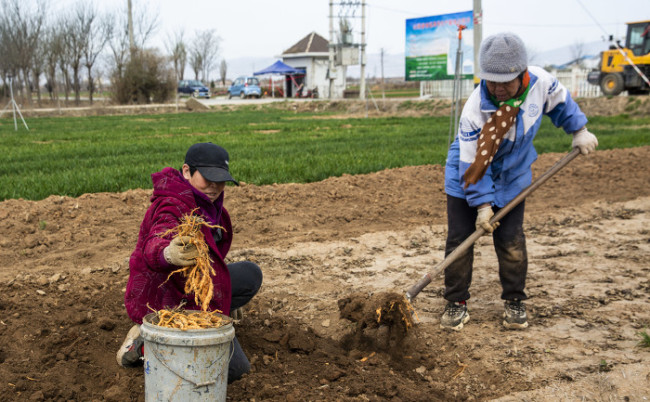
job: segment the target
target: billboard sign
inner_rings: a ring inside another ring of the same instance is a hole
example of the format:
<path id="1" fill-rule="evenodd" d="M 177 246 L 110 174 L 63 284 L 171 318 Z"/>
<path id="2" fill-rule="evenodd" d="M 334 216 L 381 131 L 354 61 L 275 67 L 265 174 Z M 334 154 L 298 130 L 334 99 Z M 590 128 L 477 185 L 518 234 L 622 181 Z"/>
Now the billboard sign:
<path id="1" fill-rule="evenodd" d="M 455 13 L 410 19 L 406 20 L 405 74 L 406 81 L 441 80 L 447 80 L 454 79 L 458 46 L 458 26 L 463 25 L 467 27 L 462 31 L 462 64 L 461 71 L 464 78 L 469 79 L 473 78 L 473 27 L 473 11 Z"/>

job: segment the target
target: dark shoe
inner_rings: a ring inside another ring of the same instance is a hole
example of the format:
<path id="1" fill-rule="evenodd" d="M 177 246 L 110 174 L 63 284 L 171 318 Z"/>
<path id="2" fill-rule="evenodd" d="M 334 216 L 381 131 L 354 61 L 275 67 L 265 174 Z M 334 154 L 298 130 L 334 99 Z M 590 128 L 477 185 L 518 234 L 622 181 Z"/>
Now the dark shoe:
<path id="1" fill-rule="evenodd" d="M 510 301 L 505 301 L 505 310 L 503 315 L 504 319 L 503 324 L 505 328 L 512 329 L 523 329 L 528 327 L 526 308 L 522 301 L 518 300 L 514 300 Z"/>
<path id="2" fill-rule="evenodd" d="M 465 303 L 453 302 L 449 302 L 446 306 L 440 322 L 440 327 L 444 329 L 448 329 L 458 331 L 462 329 L 464 324 L 468 322 L 470 318 L 468 312 L 467 306 Z"/>
<path id="3" fill-rule="evenodd" d="M 140 325 L 134 325 L 128 332 L 124 341 L 117 353 L 116 359 L 119 365 L 123 367 L 137 367 L 142 365 L 144 360 L 142 349 L 144 342 L 143 338 L 140 335 Z"/>

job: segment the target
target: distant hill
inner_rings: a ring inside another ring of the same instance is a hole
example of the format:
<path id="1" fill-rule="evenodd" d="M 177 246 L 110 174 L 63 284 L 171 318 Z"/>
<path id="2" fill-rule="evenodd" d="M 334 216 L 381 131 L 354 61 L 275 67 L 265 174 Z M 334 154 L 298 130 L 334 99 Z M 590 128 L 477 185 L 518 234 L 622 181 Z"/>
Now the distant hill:
<path id="1" fill-rule="evenodd" d="M 588 68 L 596 67 L 601 52 L 609 48 L 609 43 L 602 41 L 595 41 L 587 43 L 578 43 L 538 53 L 531 53 L 529 56 L 530 60 L 530 64 L 536 65 L 544 67 L 549 66 L 559 69 L 565 68 L 570 65 L 576 62 L 578 58 L 583 59 L 583 65 Z"/>

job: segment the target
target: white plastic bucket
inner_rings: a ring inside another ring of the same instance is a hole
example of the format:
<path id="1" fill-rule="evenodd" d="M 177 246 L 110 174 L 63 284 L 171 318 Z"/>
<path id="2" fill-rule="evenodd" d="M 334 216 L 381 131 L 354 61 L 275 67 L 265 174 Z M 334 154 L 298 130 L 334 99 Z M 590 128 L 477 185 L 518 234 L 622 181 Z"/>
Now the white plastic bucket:
<path id="1" fill-rule="evenodd" d="M 144 341 L 145 401 L 226 401 L 228 367 L 231 356 L 231 344 L 235 334 L 232 322 L 218 328 L 184 330 L 161 327 L 152 323 L 156 315 L 150 314 L 144 317 L 140 330 Z"/>

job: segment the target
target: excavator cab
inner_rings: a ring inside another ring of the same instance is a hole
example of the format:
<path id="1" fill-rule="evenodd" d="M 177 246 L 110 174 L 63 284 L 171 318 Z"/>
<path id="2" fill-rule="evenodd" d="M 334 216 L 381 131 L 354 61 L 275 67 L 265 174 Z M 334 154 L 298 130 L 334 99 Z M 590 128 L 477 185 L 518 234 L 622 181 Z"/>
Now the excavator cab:
<path id="1" fill-rule="evenodd" d="M 650 21 L 643 21 L 645 22 L 628 23 L 628 28 L 626 40 L 626 48 L 630 49 L 635 56 L 646 56 L 650 54 Z"/>
<path id="2" fill-rule="evenodd" d="M 650 20 L 628 23 L 625 47 L 619 49 L 620 46 L 612 45 L 609 50 L 602 52 L 599 69 L 589 74 L 588 81 L 595 85 L 599 85 L 604 95 L 615 96 L 626 90 L 632 95 L 637 94 L 648 94 L 650 90 L 647 80 L 650 75 Z"/>

